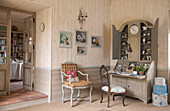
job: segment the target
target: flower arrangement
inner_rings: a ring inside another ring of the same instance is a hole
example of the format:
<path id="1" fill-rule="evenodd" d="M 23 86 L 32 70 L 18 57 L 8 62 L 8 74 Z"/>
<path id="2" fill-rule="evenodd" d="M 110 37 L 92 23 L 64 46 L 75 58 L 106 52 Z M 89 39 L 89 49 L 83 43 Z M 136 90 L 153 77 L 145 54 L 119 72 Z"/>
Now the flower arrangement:
<path id="1" fill-rule="evenodd" d="M 85 31 L 80 30 L 76 30 L 76 34 L 75 39 L 76 37 L 76 43 L 79 44 L 79 43 L 82 44 L 87 44 L 87 32 Z"/>
<path id="2" fill-rule="evenodd" d="M 84 54 L 85 56 L 86 52 L 86 46 L 77 46 L 77 54 L 81 55 Z"/>
<path id="3" fill-rule="evenodd" d="M 146 68 L 141 65 L 138 67 L 136 67 L 136 69 L 138 72 L 141 71 L 146 71 Z"/>
<path id="4" fill-rule="evenodd" d="M 77 35 L 77 40 L 80 42 L 86 42 L 86 38 L 84 34 L 85 33 L 82 33 Z"/>
<path id="5" fill-rule="evenodd" d="M 63 35 L 62 37 L 62 41 L 63 40 L 65 45 L 70 45 L 69 41 L 68 43 L 68 39 L 67 35 Z"/>
<path id="6" fill-rule="evenodd" d="M 62 47 L 67 47 L 65 48 L 71 47 L 71 33 L 67 32 L 60 32 L 60 39 L 59 43 L 60 41 L 59 46 Z"/>
<path id="7" fill-rule="evenodd" d="M 92 36 L 91 40 L 92 40 L 91 44 L 92 42 L 92 47 L 101 47 L 101 37 L 99 36 Z"/>
<path id="8" fill-rule="evenodd" d="M 78 49 L 78 53 L 84 53 L 84 48 L 83 47 L 79 47 Z"/>
<path id="9" fill-rule="evenodd" d="M 142 66 L 136 67 L 136 69 L 139 73 L 139 75 L 144 75 L 144 73 L 146 70 L 146 68 L 141 65 Z"/>
<path id="10" fill-rule="evenodd" d="M 93 39 L 93 44 L 97 46 L 100 46 L 99 41 L 99 39 Z"/>

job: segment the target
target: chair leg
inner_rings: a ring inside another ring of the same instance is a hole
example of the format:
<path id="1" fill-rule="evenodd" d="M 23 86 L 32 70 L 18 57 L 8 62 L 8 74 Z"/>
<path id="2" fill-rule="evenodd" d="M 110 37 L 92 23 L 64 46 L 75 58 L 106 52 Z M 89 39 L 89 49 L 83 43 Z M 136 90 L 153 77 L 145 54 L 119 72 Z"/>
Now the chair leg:
<path id="1" fill-rule="evenodd" d="M 62 103 L 64 103 L 64 97 L 65 95 L 64 90 L 64 86 L 62 86 Z"/>
<path id="2" fill-rule="evenodd" d="M 103 91 L 101 89 L 101 99 L 100 103 L 102 103 L 103 99 Z"/>
<path id="3" fill-rule="evenodd" d="M 115 96 L 113 95 L 112 94 L 113 100 L 114 101 L 115 100 Z"/>
<path id="4" fill-rule="evenodd" d="M 110 99 L 110 92 L 108 92 L 108 102 L 107 106 L 109 109 Z"/>
<path id="5" fill-rule="evenodd" d="M 74 90 L 72 87 L 71 91 L 70 100 L 70 107 L 72 107 L 73 100 L 73 96 Z"/>
<path id="6" fill-rule="evenodd" d="M 123 106 L 125 106 L 124 101 L 126 96 L 124 92 L 123 97 L 123 102 L 122 100 Z"/>
<path id="7" fill-rule="evenodd" d="M 92 90 L 93 88 L 91 84 L 90 87 L 90 95 L 89 93 L 90 97 L 90 103 L 92 103 Z"/>
<path id="8" fill-rule="evenodd" d="M 80 89 L 78 89 L 77 99 L 78 98 L 80 98 Z"/>

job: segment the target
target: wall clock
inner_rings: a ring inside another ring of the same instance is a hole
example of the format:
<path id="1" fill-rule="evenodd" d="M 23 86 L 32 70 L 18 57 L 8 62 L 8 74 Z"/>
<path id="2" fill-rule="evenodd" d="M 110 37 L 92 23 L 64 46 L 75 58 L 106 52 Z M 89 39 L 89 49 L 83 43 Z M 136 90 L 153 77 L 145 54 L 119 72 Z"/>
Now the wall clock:
<path id="1" fill-rule="evenodd" d="M 40 27 L 40 31 L 43 32 L 45 29 L 45 24 L 43 23 L 41 23 L 39 29 Z"/>
<path id="2" fill-rule="evenodd" d="M 136 35 L 139 31 L 139 27 L 135 24 L 131 26 L 130 29 L 130 34 L 132 35 Z"/>

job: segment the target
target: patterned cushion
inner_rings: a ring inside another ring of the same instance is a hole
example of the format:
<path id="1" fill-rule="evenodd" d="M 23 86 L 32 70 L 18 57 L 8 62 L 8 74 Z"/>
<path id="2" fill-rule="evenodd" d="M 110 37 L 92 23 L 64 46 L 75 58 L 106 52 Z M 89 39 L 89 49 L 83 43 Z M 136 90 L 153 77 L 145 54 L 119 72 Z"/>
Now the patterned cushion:
<path id="1" fill-rule="evenodd" d="M 62 64 L 62 72 L 71 71 L 76 71 L 77 73 L 77 64 Z M 63 74 L 63 78 L 66 79 L 66 78 Z"/>
<path id="2" fill-rule="evenodd" d="M 87 81 L 81 80 L 77 82 L 72 82 L 70 85 L 68 81 L 61 83 L 64 85 L 66 85 L 72 87 L 79 87 L 88 86 L 92 84 L 92 82 L 91 81 Z"/>
<path id="3" fill-rule="evenodd" d="M 118 86 L 113 86 L 115 87 L 111 87 L 111 91 L 109 92 L 118 93 L 124 93 L 125 91 L 126 90 L 122 87 Z M 102 86 L 102 90 L 106 91 L 107 93 L 108 91 L 108 86 L 104 86 L 103 88 Z"/>
<path id="4" fill-rule="evenodd" d="M 77 71 L 65 71 L 65 72 L 67 75 L 71 75 L 72 79 L 73 78 L 77 76 Z M 68 76 L 67 79 L 69 78 Z"/>

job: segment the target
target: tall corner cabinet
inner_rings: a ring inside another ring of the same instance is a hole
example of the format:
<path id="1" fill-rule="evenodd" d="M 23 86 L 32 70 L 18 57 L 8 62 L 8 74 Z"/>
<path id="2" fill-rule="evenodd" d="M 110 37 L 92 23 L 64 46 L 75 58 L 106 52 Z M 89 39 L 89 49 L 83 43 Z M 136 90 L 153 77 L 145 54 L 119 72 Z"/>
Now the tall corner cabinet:
<path id="1" fill-rule="evenodd" d="M 111 84 L 114 85 L 118 85 L 124 87 L 126 90 L 126 95 L 132 97 L 142 100 L 146 105 L 152 97 L 153 80 L 156 75 L 156 63 L 158 59 L 158 23 L 159 19 L 158 18 L 153 26 L 153 24 L 149 22 L 144 20 L 140 20 L 130 21 L 125 23 L 121 26 L 119 30 L 116 29 L 115 25 L 113 25 L 113 30 L 112 59 L 117 60 L 117 64 L 121 62 L 123 62 L 123 64 L 125 64 L 136 61 L 140 65 L 148 63 L 150 64 L 150 67 L 146 73 L 146 78 L 141 79 L 127 76 L 126 77 L 122 76 L 112 76 L 112 79 Z"/>

